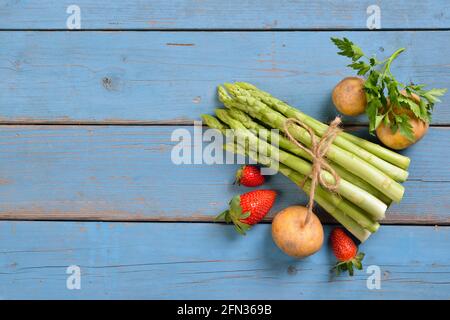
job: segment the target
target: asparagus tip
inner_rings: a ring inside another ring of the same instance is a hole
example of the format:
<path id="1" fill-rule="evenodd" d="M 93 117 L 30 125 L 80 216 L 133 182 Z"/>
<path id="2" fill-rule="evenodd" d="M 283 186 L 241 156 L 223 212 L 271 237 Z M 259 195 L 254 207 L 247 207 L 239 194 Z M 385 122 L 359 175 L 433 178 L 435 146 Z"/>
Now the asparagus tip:
<path id="1" fill-rule="evenodd" d="M 217 108 L 214 110 L 217 117 L 219 117 L 219 119 L 224 116 L 227 116 L 228 114 L 227 110 L 225 109 L 219 108 Z"/>

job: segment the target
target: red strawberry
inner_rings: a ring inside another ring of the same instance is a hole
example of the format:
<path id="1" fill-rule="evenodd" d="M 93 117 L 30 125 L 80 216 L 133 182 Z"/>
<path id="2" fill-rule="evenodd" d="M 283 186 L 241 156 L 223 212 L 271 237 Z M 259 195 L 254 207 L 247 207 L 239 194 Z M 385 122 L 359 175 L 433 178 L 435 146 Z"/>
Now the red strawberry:
<path id="1" fill-rule="evenodd" d="M 249 187 L 254 187 L 262 185 L 265 181 L 265 177 L 262 175 L 259 167 L 251 165 L 244 165 L 237 171 L 236 176 L 236 183 Z"/>
<path id="2" fill-rule="evenodd" d="M 250 192 L 235 196 L 230 202 L 230 208 L 217 216 L 216 220 L 224 219 L 226 223 L 233 222 L 237 231 L 242 234 L 244 234 L 249 230 L 251 226 L 261 221 L 270 210 L 275 202 L 276 192 L 272 190 L 255 190 Z"/>
<path id="3" fill-rule="evenodd" d="M 353 266 L 360 270 L 362 269 L 362 261 L 364 257 L 364 253 L 358 253 L 358 249 L 356 245 L 350 237 L 346 233 L 342 228 L 335 228 L 331 233 L 330 237 L 332 249 L 334 254 L 338 260 L 337 264 L 332 268 L 337 270 L 338 275 L 342 271 L 349 271 L 350 276 L 353 276 Z"/>

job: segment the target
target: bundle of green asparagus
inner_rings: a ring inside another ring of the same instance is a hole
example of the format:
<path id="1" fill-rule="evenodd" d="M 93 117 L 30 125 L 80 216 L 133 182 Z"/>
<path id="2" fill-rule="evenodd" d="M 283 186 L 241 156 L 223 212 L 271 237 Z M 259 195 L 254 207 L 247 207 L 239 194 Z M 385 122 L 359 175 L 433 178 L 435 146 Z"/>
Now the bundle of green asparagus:
<path id="1" fill-rule="evenodd" d="M 202 115 L 203 122 L 209 127 L 219 130 L 226 135 L 231 129 L 235 139 L 225 144 L 224 148 L 228 151 L 247 156 L 265 166 L 277 166 L 279 171 L 308 193 L 311 187 L 312 157 L 286 136 L 286 119 L 296 119 L 314 131 L 316 137 L 311 137 L 310 132 L 298 124 L 291 124 L 288 129 L 289 135 L 309 149 L 314 139 L 318 140 L 329 130 L 327 125 L 301 112 L 295 108 L 248 83 L 237 82 L 218 87 L 218 95 L 221 102 L 225 105 L 226 109 L 216 109 L 216 116 Z M 403 198 L 404 188 L 400 183 L 407 179 L 410 159 L 376 144 L 345 132 L 340 132 L 333 141 L 326 155 L 327 161 L 340 178 L 338 184 L 332 173 L 326 170 L 320 172 L 321 178 L 329 184 L 337 184 L 337 193 L 332 192 L 319 185 L 315 189 L 314 200 L 357 238 L 362 242 L 379 229 L 379 221 L 383 219 L 387 208 L 393 201 L 398 202 Z M 260 132 L 265 132 L 267 139 L 261 139 Z M 263 154 L 257 151 L 261 149 L 268 150 Z M 267 129 L 278 129 L 278 133 Z M 276 141 L 277 145 L 272 144 L 271 141 Z"/>

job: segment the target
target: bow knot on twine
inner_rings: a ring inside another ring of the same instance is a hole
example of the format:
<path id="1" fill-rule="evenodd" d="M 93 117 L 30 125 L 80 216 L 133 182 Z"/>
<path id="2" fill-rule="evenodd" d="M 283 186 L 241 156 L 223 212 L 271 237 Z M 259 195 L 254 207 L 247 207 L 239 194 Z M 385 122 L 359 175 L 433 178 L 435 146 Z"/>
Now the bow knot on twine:
<path id="1" fill-rule="evenodd" d="M 290 141 L 294 143 L 298 147 L 303 150 L 311 156 L 312 166 L 311 173 L 302 181 L 301 186 L 303 186 L 308 178 L 312 179 L 309 194 L 308 213 L 303 224 L 307 225 L 311 218 L 314 201 L 315 190 L 318 183 L 324 188 L 332 192 L 337 192 L 340 180 L 339 176 L 326 160 L 326 155 L 334 140 L 341 131 L 339 127 L 341 121 L 340 117 L 336 117 L 330 124 L 328 128 L 319 141 L 312 128 L 311 128 L 298 119 L 292 118 L 288 118 L 284 123 L 284 131 Z M 311 138 L 311 146 L 309 148 L 302 144 L 289 132 L 288 127 L 292 124 L 296 124 L 307 130 Z M 325 180 L 321 174 L 322 169 L 328 171 L 334 178 L 334 183 L 330 183 Z"/>

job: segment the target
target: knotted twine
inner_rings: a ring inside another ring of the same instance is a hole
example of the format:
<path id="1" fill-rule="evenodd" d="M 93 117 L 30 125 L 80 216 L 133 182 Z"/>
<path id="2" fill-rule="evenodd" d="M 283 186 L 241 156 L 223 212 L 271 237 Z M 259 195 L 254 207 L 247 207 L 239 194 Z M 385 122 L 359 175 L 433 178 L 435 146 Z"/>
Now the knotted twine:
<path id="1" fill-rule="evenodd" d="M 341 131 L 339 127 L 341 121 L 340 117 L 336 117 L 330 124 L 328 128 L 319 141 L 317 141 L 317 137 L 312 129 L 301 121 L 294 118 L 288 118 L 284 123 L 284 131 L 290 141 L 310 155 L 312 159 L 312 167 L 311 172 L 301 183 L 302 188 L 308 178 L 311 178 L 311 183 L 309 195 L 308 212 L 304 222 L 304 226 L 308 224 L 313 213 L 312 211 L 314 202 L 314 197 L 317 184 L 318 183 L 326 189 L 332 192 L 337 192 L 340 179 L 339 175 L 335 171 L 329 164 L 326 159 L 326 155 L 334 140 Z M 293 123 L 302 127 L 307 130 L 311 138 L 311 146 L 309 148 L 300 143 L 288 130 L 288 126 Z M 323 169 L 328 171 L 334 178 L 334 183 L 329 183 L 322 177 L 321 172 Z"/>

